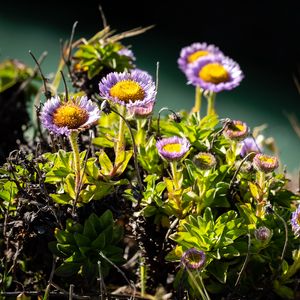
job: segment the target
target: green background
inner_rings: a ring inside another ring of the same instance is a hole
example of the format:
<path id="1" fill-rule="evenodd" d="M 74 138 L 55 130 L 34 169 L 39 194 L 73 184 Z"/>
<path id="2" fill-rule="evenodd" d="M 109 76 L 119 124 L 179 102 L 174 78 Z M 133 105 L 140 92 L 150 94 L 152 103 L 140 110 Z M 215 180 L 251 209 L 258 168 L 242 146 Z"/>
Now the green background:
<path id="1" fill-rule="evenodd" d="M 155 28 L 140 36 L 124 40 L 124 44 L 131 45 L 137 59 L 137 66 L 155 75 L 156 61 L 160 61 L 159 78 L 159 90 L 157 108 L 168 106 L 174 110 L 191 109 L 194 101 L 194 87 L 186 85 L 186 79 L 177 67 L 177 59 L 181 48 L 195 42 L 206 42 L 215 44 L 226 54 L 238 62 L 246 76 L 240 86 L 231 92 L 222 92 L 217 97 L 217 111 L 220 116 L 243 120 L 252 128 L 264 124 L 269 125 L 264 132 L 266 137 L 273 136 L 279 148 L 282 162 L 287 165 L 289 170 L 293 171 L 300 167 L 300 139 L 293 130 L 285 114 L 294 113 L 300 122 L 300 97 L 293 81 L 299 62 L 300 49 L 298 40 L 300 24 L 296 13 L 300 11 L 297 3 L 275 4 L 270 1 L 260 2 L 244 2 L 240 5 L 186 1 L 177 5 L 170 1 L 159 2 L 101 1 L 109 23 L 112 27 L 120 32 L 142 25 L 156 24 Z M 79 21 L 75 38 L 84 37 L 88 38 L 102 28 L 98 6 L 98 1 L 88 1 L 72 3 L 50 2 L 28 2 L 3 4 L 0 10 L 0 59 L 17 58 L 32 66 L 34 65 L 27 51 L 30 50 L 38 57 L 44 50 L 48 50 L 48 55 L 42 67 L 46 75 L 55 72 L 60 53 L 59 38 L 68 39 L 73 21 Z"/>

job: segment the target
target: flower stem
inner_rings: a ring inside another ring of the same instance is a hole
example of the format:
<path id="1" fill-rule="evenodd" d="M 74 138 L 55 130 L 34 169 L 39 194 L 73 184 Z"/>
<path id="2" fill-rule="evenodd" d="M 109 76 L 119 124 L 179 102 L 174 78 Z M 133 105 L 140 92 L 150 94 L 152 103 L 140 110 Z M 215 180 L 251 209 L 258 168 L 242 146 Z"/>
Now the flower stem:
<path id="1" fill-rule="evenodd" d="M 262 192 L 264 192 L 265 186 L 265 173 L 261 171 L 257 171 L 256 175 L 256 179 L 257 183 L 259 186 Z"/>
<path id="2" fill-rule="evenodd" d="M 177 165 L 177 161 L 172 161 L 171 163 L 170 161 L 170 165 L 173 179 L 175 189 L 178 190 L 180 189 L 180 185 L 178 176 Z"/>
<path id="3" fill-rule="evenodd" d="M 123 152 L 125 149 L 125 123 L 124 118 L 123 118 L 120 116 L 124 116 L 126 112 L 126 107 L 124 106 L 120 106 L 120 113 L 119 111 L 120 115 L 119 124 L 118 141 L 117 141 L 115 149 L 115 153 L 116 157 L 118 157 L 122 151 Z"/>
<path id="4" fill-rule="evenodd" d="M 69 137 L 70 142 L 73 153 L 73 157 L 75 173 L 75 193 L 76 195 L 79 193 L 81 176 L 80 158 L 79 147 L 77 141 L 78 136 L 78 132 L 74 131 L 72 131 Z"/>
<path id="5" fill-rule="evenodd" d="M 208 100 L 207 111 L 207 116 L 211 116 L 216 114 L 215 108 L 215 104 L 216 94 L 215 92 L 211 92 L 208 97 L 207 100 Z"/>
<path id="6" fill-rule="evenodd" d="M 195 91 L 195 100 L 194 107 L 192 109 L 192 113 L 198 113 L 200 114 L 201 109 L 202 95 L 202 91 L 200 87 L 198 86 L 196 86 Z"/>
<path id="7" fill-rule="evenodd" d="M 144 119 L 137 119 L 136 122 L 137 126 L 136 141 L 136 145 L 138 146 L 138 150 L 140 145 L 144 145 L 145 143 L 146 133 L 143 127 L 144 127 L 145 121 Z"/>

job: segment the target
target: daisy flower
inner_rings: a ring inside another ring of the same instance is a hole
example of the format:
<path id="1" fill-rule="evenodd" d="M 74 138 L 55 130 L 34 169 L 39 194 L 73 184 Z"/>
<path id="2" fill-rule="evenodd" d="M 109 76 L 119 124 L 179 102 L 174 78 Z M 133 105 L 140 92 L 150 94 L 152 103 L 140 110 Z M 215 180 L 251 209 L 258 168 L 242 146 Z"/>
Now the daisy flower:
<path id="1" fill-rule="evenodd" d="M 206 43 L 194 43 L 189 46 L 182 48 L 181 53 L 180 51 L 180 56 L 177 62 L 179 67 L 182 72 L 186 73 L 187 69 L 194 63 L 200 59 L 213 55 L 224 56 L 224 55 L 219 49 L 219 48 L 214 45 L 209 45 Z"/>
<path id="2" fill-rule="evenodd" d="M 69 136 L 72 131 L 82 131 L 88 128 L 97 123 L 100 116 L 100 112 L 98 106 L 95 104 L 85 96 L 70 100 L 66 102 L 62 102 L 60 98 L 57 96 L 50 98 L 44 105 L 40 117 L 42 125 L 51 132 L 58 135 L 64 135 Z"/>
<path id="3" fill-rule="evenodd" d="M 239 85 L 244 76 L 238 64 L 231 59 L 227 57 L 218 57 L 208 56 L 198 61 L 189 68 L 187 70 L 186 74 L 188 79 L 188 83 L 201 88 L 205 90 L 217 93 L 226 90 L 231 90 Z"/>
<path id="4" fill-rule="evenodd" d="M 157 141 L 156 146 L 161 157 L 167 160 L 168 161 L 177 161 L 184 157 L 184 155 L 188 152 L 190 145 L 189 141 L 185 138 L 182 138 L 175 136 L 167 138 L 160 139 L 162 140 Z"/>
<path id="5" fill-rule="evenodd" d="M 151 76 L 146 72 L 139 70 L 134 70 L 130 72 L 123 72 L 121 73 L 113 72 L 109 74 L 104 78 L 103 78 L 99 84 L 100 96 L 106 99 L 124 106 L 128 109 L 132 109 L 138 107 L 144 108 L 150 106 L 149 102 L 150 103 L 154 104 L 156 96 L 156 88 Z"/>

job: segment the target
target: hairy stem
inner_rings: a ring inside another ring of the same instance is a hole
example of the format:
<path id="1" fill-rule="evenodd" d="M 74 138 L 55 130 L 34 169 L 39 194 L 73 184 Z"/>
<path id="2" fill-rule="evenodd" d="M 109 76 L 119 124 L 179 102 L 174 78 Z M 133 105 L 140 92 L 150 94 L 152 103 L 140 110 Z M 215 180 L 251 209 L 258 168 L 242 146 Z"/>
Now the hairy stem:
<path id="1" fill-rule="evenodd" d="M 208 100 L 207 111 L 207 116 L 211 116 L 216 114 L 215 108 L 215 104 L 216 94 L 215 92 L 211 92 L 208 97 L 207 100 Z"/>
<path id="2" fill-rule="evenodd" d="M 77 141 L 78 136 L 78 132 L 74 131 L 72 131 L 69 137 L 70 142 L 73 153 L 73 158 L 75 174 L 75 193 L 76 195 L 79 193 L 80 185 L 81 172 L 80 159 L 79 147 Z"/>
<path id="3" fill-rule="evenodd" d="M 192 109 L 192 113 L 199 113 L 199 115 L 201 110 L 202 96 L 202 92 L 200 87 L 198 86 L 196 86 L 195 91 L 195 100 L 194 107 Z"/>

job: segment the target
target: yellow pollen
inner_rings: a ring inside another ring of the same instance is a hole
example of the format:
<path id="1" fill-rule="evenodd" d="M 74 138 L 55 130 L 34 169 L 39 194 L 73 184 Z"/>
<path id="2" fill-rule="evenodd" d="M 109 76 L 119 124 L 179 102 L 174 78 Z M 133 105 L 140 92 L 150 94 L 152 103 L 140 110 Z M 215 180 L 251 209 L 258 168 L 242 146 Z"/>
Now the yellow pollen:
<path id="1" fill-rule="evenodd" d="M 260 157 L 260 159 L 263 163 L 270 164 L 271 164 L 271 165 L 275 163 L 275 158 L 271 157 L 264 156 Z"/>
<path id="2" fill-rule="evenodd" d="M 85 123 L 88 119 L 88 112 L 74 103 L 70 102 L 64 104 L 57 108 L 55 112 L 53 114 L 53 123 L 59 127 L 66 127 L 70 129 L 76 129 L 78 128 Z"/>
<path id="3" fill-rule="evenodd" d="M 299 225 L 300 225 L 300 213 L 298 213 L 296 220 Z"/>
<path id="4" fill-rule="evenodd" d="M 181 150 L 181 144 L 177 143 L 173 143 L 171 144 L 165 144 L 167 145 L 163 146 L 163 150 L 165 150 L 166 152 L 175 153 L 173 152 L 179 153 Z"/>
<path id="5" fill-rule="evenodd" d="M 134 101 L 132 102 L 139 100 L 143 100 L 145 96 L 145 93 L 143 89 L 140 85 L 140 84 L 132 80 L 124 80 L 115 84 L 110 90 L 110 95 L 120 100 L 125 102 L 129 102 L 129 100 Z"/>
<path id="6" fill-rule="evenodd" d="M 209 63 L 202 68 L 199 73 L 199 77 L 204 81 L 216 84 L 223 82 L 227 82 L 229 79 L 229 74 L 225 68 L 221 65 L 217 63 Z"/>
<path id="7" fill-rule="evenodd" d="M 200 50 L 198 51 L 197 51 L 188 56 L 187 59 L 188 63 L 192 63 L 196 61 L 201 57 L 207 56 L 209 53 L 208 51 Z"/>
<path id="8" fill-rule="evenodd" d="M 229 129 L 235 132 L 241 132 L 245 130 L 245 126 L 243 124 L 235 123 L 236 124 L 232 124 L 228 126 Z"/>

